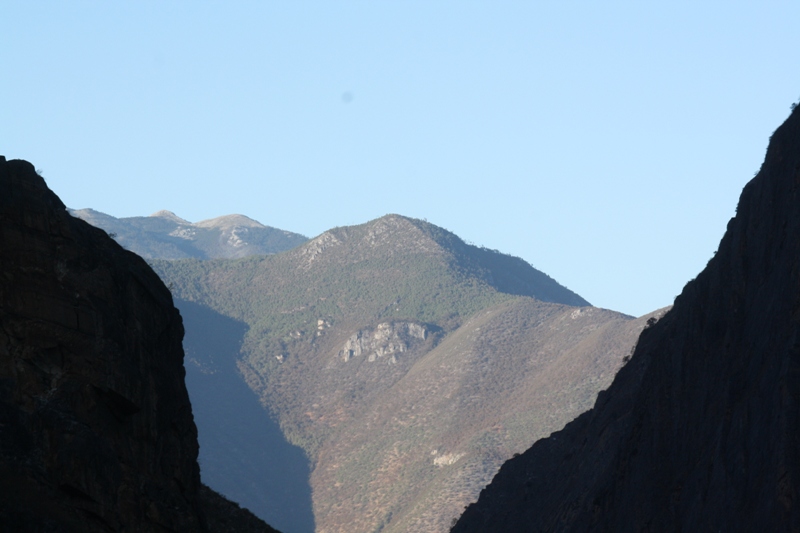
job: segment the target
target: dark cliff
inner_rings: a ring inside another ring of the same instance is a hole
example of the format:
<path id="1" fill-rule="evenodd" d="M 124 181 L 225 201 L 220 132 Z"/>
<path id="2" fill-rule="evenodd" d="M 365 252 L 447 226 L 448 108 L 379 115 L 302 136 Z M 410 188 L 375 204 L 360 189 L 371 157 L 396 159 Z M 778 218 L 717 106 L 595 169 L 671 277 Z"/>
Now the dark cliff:
<path id="1" fill-rule="evenodd" d="M 735 217 L 705 270 L 685 287 L 669 314 L 643 332 L 631 361 L 620 371 L 610 389 L 600 394 L 593 409 L 505 465 L 477 501 L 466 510 L 452 532 L 517 531 L 800 531 L 800 415 L 800 146 L 800 111 L 796 110 L 772 137 L 761 171 L 743 190 Z"/>
<path id="2" fill-rule="evenodd" d="M 70 216 L 57 196 L 50 191 L 28 162 L 0 160 L 0 531 L 272 531 L 265 524 L 200 485 L 197 434 L 184 381 L 181 318 L 166 287 L 141 258 L 124 250 L 100 230 Z"/>

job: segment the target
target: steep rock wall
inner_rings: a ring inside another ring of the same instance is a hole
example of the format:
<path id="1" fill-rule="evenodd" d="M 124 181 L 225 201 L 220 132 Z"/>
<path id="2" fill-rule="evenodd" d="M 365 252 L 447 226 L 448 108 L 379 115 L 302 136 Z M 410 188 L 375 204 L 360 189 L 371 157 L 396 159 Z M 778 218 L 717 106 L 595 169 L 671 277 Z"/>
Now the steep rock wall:
<path id="1" fill-rule="evenodd" d="M 200 493 L 197 434 L 184 381 L 181 319 L 165 286 L 141 258 L 124 250 L 100 230 L 70 216 L 29 162 L 0 159 L 0 407 L 0 527 L 15 531 L 193 531 L 224 530 L 240 518 L 248 522 L 247 512 L 207 491 Z M 257 530 L 266 531 L 268 527 L 257 521 L 248 523 Z"/>
<path id="2" fill-rule="evenodd" d="M 796 110 L 772 137 L 762 169 L 743 191 L 737 212 L 707 269 L 687 285 L 670 312 L 654 326 L 644 331 L 630 363 L 620 371 L 610 389 L 599 395 L 594 408 L 548 438 L 541 440 L 525 453 L 506 463 L 478 501 L 467 509 L 452 531 L 458 533 L 484 531 L 800 531 L 800 278 L 800 111 Z"/>

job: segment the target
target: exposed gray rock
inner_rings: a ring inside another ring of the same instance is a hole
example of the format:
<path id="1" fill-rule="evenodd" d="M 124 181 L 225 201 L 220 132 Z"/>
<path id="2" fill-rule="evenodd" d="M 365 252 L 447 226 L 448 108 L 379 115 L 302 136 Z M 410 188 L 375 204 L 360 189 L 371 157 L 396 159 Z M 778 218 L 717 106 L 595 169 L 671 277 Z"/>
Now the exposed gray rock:
<path id="1" fill-rule="evenodd" d="M 373 362 L 378 358 L 391 354 L 390 363 L 396 363 L 396 355 L 406 351 L 415 340 L 425 340 L 427 333 L 425 326 L 417 323 L 404 322 L 379 323 L 375 328 L 358 331 L 348 338 L 337 355 L 347 362 L 352 357 L 366 356 L 369 362 Z"/>

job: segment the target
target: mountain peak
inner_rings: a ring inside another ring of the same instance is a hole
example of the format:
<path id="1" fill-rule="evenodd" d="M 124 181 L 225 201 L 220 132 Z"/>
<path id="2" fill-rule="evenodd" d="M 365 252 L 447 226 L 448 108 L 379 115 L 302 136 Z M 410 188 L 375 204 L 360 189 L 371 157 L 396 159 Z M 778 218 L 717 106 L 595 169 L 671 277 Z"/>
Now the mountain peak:
<path id="1" fill-rule="evenodd" d="M 329 230 L 312 239 L 298 250 L 300 254 L 308 257 L 309 263 L 323 257 L 323 251 L 326 257 L 331 255 L 332 248 L 344 245 L 342 260 L 349 262 L 357 262 L 378 254 L 386 253 L 391 256 L 401 253 L 431 253 L 437 251 L 438 246 L 419 230 L 410 218 L 394 214 L 389 214 L 359 225 L 338 227 Z M 385 251 L 377 252 L 378 248 Z"/>
<path id="2" fill-rule="evenodd" d="M 520 258 L 468 244 L 452 232 L 426 221 L 395 214 L 390 214 L 360 225 L 335 228 L 327 231 L 297 248 L 295 252 L 303 257 L 301 269 L 310 270 L 316 262 L 344 265 L 353 265 L 366 261 L 382 261 L 388 265 L 413 260 L 424 256 L 476 280 L 480 280 L 503 293 L 532 297 L 544 301 L 577 306 L 589 306 L 589 302 L 561 285 Z"/>
<path id="3" fill-rule="evenodd" d="M 150 217 L 161 218 L 166 219 L 179 224 L 186 225 L 190 225 L 192 223 L 176 215 L 174 212 L 166 210 L 161 210 L 157 212 L 150 215 Z"/>
<path id="4" fill-rule="evenodd" d="M 226 230 L 235 227 L 264 228 L 268 227 L 259 222 L 241 214 L 231 214 L 201 221 L 193 224 L 198 227 L 209 228 L 217 228 L 222 230 Z"/>

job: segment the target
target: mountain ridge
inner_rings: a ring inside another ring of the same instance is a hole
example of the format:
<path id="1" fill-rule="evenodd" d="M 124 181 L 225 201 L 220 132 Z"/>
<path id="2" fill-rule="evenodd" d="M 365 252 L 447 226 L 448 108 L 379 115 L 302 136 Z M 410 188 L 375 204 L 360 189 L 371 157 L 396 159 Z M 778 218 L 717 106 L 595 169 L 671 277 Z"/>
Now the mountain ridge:
<path id="1" fill-rule="evenodd" d="M 227 228 L 239 226 L 266 229 L 268 227 L 255 220 L 240 214 L 231 214 L 203 220 L 193 224 L 199 227 L 222 228 Z"/>

